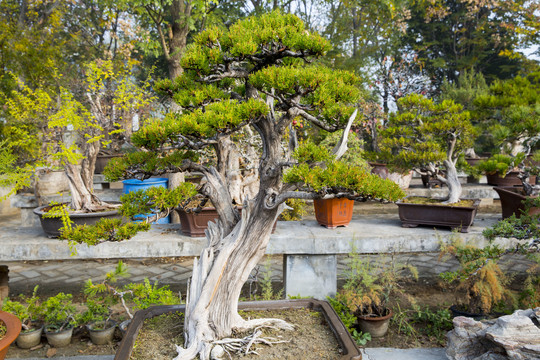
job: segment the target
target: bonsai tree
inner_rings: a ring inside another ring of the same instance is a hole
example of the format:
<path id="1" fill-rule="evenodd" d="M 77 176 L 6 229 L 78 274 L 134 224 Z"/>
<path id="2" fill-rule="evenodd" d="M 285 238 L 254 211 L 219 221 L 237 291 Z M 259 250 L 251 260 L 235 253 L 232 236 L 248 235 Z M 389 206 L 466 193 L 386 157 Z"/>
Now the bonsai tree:
<path id="1" fill-rule="evenodd" d="M 540 138 L 540 92 L 539 88 L 540 80 L 540 72 L 536 71 L 524 76 L 520 76 L 507 80 L 497 80 L 490 85 L 488 94 L 479 96 L 475 99 L 474 104 L 477 110 L 476 115 L 482 120 L 482 125 L 490 135 L 492 146 L 497 148 L 495 151 L 516 156 L 520 151 L 528 154 Z"/>
<path id="2" fill-rule="evenodd" d="M 399 111 L 390 117 L 387 127 L 381 132 L 382 138 L 380 142 L 381 149 L 391 154 L 394 163 L 403 168 L 412 168 L 420 174 L 434 177 L 449 187 L 448 199 L 444 202 L 451 204 L 459 201 L 462 192 L 462 188 L 457 175 L 456 164 L 460 155 L 467 149 L 472 146 L 474 131 L 469 119 L 469 113 L 463 110 L 462 106 L 455 103 L 451 100 L 445 100 L 437 104 L 432 100 L 421 95 L 412 94 L 399 100 Z M 444 165 L 444 172 L 441 170 Z"/>
<path id="3" fill-rule="evenodd" d="M 265 252 L 273 224 L 288 198 L 306 199 L 344 197 L 355 199 L 375 198 L 393 201 L 405 195 L 395 184 L 368 173 L 363 169 L 346 165 L 338 160 L 346 148 L 346 141 L 342 140 L 333 153 L 310 142 L 294 149 L 295 142 L 290 130 L 294 120 L 300 118 L 330 132 L 343 128 L 355 119 L 354 105 L 360 97 L 359 80 L 353 73 L 333 70 L 311 63 L 330 49 L 329 43 L 323 38 L 306 30 L 302 21 L 293 15 L 274 12 L 260 17 L 250 17 L 237 23 L 226 30 L 213 27 L 199 34 L 185 52 L 181 64 L 186 71 L 174 81 L 164 80 L 157 84 L 157 90 L 169 96 L 182 107 L 182 112 L 170 112 L 161 120 L 151 120 L 132 136 L 132 143 L 144 150 L 110 162 L 106 174 L 113 179 L 129 177 L 144 179 L 153 175 L 190 170 L 204 174 L 203 185 L 198 191 L 215 206 L 220 217 L 216 224 L 210 223 L 207 233 L 208 245 L 194 263 L 186 304 L 185 323 L 185 348 L 178 346 L 178 359 L 209 358 L 214 340 L 229 336 L 235 331 L 244 331 L 266 325 L 287 328 L 292 327 L 283 321 L 271 319 L 243 320 L 238 313 L 237 304 L 242 286 Z M 248 127 L 258 138 L 246 144 L 259 157 L 258 166 L 257 190 L 254 197 L 245 197 L 241 214 L 234 205 L 227 179 L 227 155 Z M 159 209 L 160 216 L 168 211 L 164 199 L 179 194 L 178 188 L 152 199 L 141 194 L 132 196 L 130 206 L 143 205 Z M 184 197 L 178 196 L 173 206 L 183 206 L 193 197 L 186 192 Z M 207 161 L 196 153 L 203 149 L 214 152 L 214 156 Z"/>
<path id="4" fill-rule="evenodd" d="M 43 303 L 45 327 L 48 331 L 57 332 L 67 329 L 75 324 L 76 307 L 72 304 L 72 294 L 66 294 L 62 292 L 50 297 Z"/>
<path id="5" fill-rule="evenodd" d="M 450 272 L 445 272 L 440 274 L 441 278 L 449 283 L 457 283 L 457 289 L 461 289 L 465 290 L 466 294 L 464 301 L 460 306 L 466 311 L 476 314 L 486 314 L 490 313 L 493 307 L 504 301 L 512 306 L 515 304 L 515 297 L 509 288 L 510 278 L 503 272 L 498 263 L 500 257 L 507 252 L 495 245 L 489 245 L 483 248 L 478 248 L 474 246 L 463 244 L 459 241 L 455 241 L 449 244 L 441 246 L 441 256 L 450 255 L 454 256 L 459 263 L 460 266 L 458 270 Z"/>
<path id="6" fill-rule="evenodd" d="M 32 296 L 28 297 L 21 296 L 21 301 L 6 299 L 2 305 L 1 310 L 11 313 L 16 316 L 21 320 L 23 332 L 33 330 L 37 326 L 42 326 L 43 317 L 44 315 L 43 306 L 41 303 L 40 298 L 37 294 L 38 286 L 36 286 L 33 291 Z"/>
<path id="7" fill-rule="evenodd" d="M 75 95 L 76 91 L 60 87 L 54 95 L 42 89 L 33 90 L 21 83 L 21 89 L 13 94 L 13 98 L 7 104 L 10 116 L 21 118 L 30 117 L 38 110 L 47 115 L 47 129 L 42 135 L 45 145 L 43 165 L 55 165 L 63 167 L 68 179 L 72 198 L 70 206 L 72 211 L 87 212 L 98 211 L 115 206 L 101 201 L 93 192 L 93 177 L 97 155 L 102 146 L 111 142 L 105 138 L 130 130 L 134 116 L 139 114 L 153 99 L 148 92 L 148 83 L 139 86 L 134 79 L 131 69 L 135 64 L 129 61 L 121 65 L 108 60 L 98 60 L 86 65 L 84 69 L 84 79 L 78 90 L 84 94 L 81 98 Z M 17 167 L 12 167 L 11 172 L 17 175 Z M 19 174 L 14 179 L 24 177 Z M 23 181 L 18 181 L 23 186 Z M 26 109 L 30 107 L 32 111 Z"/>

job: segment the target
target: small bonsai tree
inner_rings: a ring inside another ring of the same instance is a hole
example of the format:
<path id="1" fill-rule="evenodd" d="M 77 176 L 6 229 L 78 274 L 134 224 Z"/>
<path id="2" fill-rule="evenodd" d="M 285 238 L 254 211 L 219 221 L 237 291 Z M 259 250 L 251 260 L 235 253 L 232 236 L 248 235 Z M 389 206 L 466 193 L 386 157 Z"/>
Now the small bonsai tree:
<path id="1" fill-rule="evenodd" d="M 38 286 L 36 286 L 33 291 L 32 296 L 28 297 L 21 296 L 20 301 L 6 299 L 2 305 L 1 310 L 14 314 L 21 320 L 23 332 L 34 330 L 36 326 L 41 326 L 43 323 L 44 310 L 40 298 L 37 294 Z"/>
<path id="2" fill-rule="evenodd" d="M 209 358 L 214 340 L 231 335 L 235 331 L 244 331 L 266 325 L 290 328 L 284 321 L 272 319 L 243 320 L 238 313 L 237 304 L 243 283 L 265 253 L 272 227 L 286 200 L 292 198 L 307 199 L 341 197 L 356 198 L 375 198 L 393 201 L 405 195 L 395 184 L 368 173 L 363 169 L 346 165 L 338 160 L 346 148 L 346 138 L 335 149 L 335 154 L 309 142 L 294 150 L 295 142 L 290 130 L 293 122 L 299 117 L 329 132 L 344 128 L 354 120 L 354 106 L 360 97 L 359 80 L 354 74 L 343 71 L 334 71 L 311 62 L 330 49 L 329 43 L 323 38 L 306 30 L 302 21 L 293 15 L 274 12 L 260 17 L 251 17 L 237 23 L 226 30 L 213 27 L 199 34 L 182 58 L 183 75 L 173 81 L 167 80 L 157 83 L 157 90 L 169 96 L 183 108 L 182 112 L 170 112 L 161 120 L 151 120 L 132 136 L 132 142 L 145 150 L 117 160 L 109 166 L 108 177 L 116 179 L 128 177 L 146 178 L 152 175 L 189 170 L 204 173 L 204 184 L 199 190 L 216 208 L 220 218 L 216 224 L 210 223 L 207 232 L 208 245 L 194 263 L 186 304 L 185 325 L 185 348 L 178 346 L 178 359 Z M 245 198 L 241 214 L 236 208 L 227 182 L 232 169 L 228 167 L 228 155 L 246 128 L 257 135 L 257 141 L 249 141 L 250 153 L 258 156 L 258 186 L 254 196 Z M 136 203 L 159 208 L 163 216 L 168 209 L 163 200 L 169 196 L 164 192 L 163 197 L 151 199 L 141 197 Z M 196 152 L 203 149 L 214 152 L 214 162 L 201 162 Z M 174 206 L 185 204 L 190 198 L 178 199 Z"/>
<path id="3" fill-rule="evenodd" d="M 148 82 L 140 85 L 135 80 L 131 69 L 136 65 L 128 60 L 125 64 L 114 63 L 110 60 L 99 60 L 86 65 L 84 69 L 84 80 L 78 90 L 85 95 L 77 97 L 77 91 L 60 87 L 51 93 L 41 89 L 32 89 L 20 83 L 20 90 L 13 93 L 13 97 L 7 104 L 7 113 L 11 116 L 30 121 L 39 108 L 43 116 L 47 115 L 47 128 L 41 136 L 44 144 L 43 159 L 39 165 L 55 165 L 63 167 L 68 179 L 72 198 L 70 206 L 72 211 L 87 212 L 98 211 L 116 206 L 102 202 L 93 192 L 93 178 L 97 156 L 102 146 L 110 144 L 109 137 L 123 133 L 130 133 L 134 116 L 142 114 L 142 110 L 154 99 L 148 92 Z M 19 187 L 27 185 L 27 171 L 22 171 L 20 167 L 11 166 L 8 170 L 8 175 Z M 6 157 L 14 155 L 4 151 Z"/>
<path id="4" fill-rule="evenodd" d="M 381 133 L 380 149 L 391 154 L 394 164 L 401 168 L 412 168 L 420 174 L 434 177 L 448 186 L 449 194 L 446 203 L 457 203 L 460 199 L 462 188 L 457 175 L 456 164 L 460 155 L 467 149 L 471 147 L 474 139 L 474 131 L 469 119 L 469 113 L 463 110 L 462 106 L 455 103 L 451 100 L 445 100 L 440 103 L 436 103 L 432 100 L 421 95 L 413 94 L 399 100 L 399 111 L 391 116 L 387 126 Z M 441 170 L 444 165 L 444 172 Z"/>
<path id="5" fill-rule="evenodd" d="M 441 278 L 449 283 L 457 282 L 457 288 L 465 290 L 466 294 L 464 303 L 460 305 L 465 307 L 468 312 L 480 314 L 486 314 L 490 313 L 493 307 L 504 301 L 512 307 L 515 302 L 515 297 L 508 287 L 510 279 L 502 270 L 498 263 L 499 259 L 507 252 L 495 245 L 489 245 L 483 248 L 479 248 L 469 245 L 462 244 L 460 241 L 455 241 L 450 244 L 441 246 L 441 256 L 450 255 L 454 256 L 458 261 L 461 267 L 457 270 L 452 272 L 445 272 L 440 274 Z"/>
<path id="6" fill-rule="evenodd" d="M 45 316 L 44 318 L 46 330 L 54 332 L 58 332 L 73 326 L 76 322 L 75 315 L 76 317 L 76 308 L 72 301 L 73 295 L 61 292 L 56 295 L 50 297 L 44 301 L 43 305 Z"/>

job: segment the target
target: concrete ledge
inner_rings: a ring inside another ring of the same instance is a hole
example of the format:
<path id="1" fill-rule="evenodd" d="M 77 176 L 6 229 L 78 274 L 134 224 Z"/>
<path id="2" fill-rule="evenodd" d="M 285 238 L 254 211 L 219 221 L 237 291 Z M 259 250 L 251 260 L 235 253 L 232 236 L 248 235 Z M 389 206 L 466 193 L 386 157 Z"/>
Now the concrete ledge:
<path id="1" fill-rule="evenodd" d="M 446 242 L 457 236 L 468 242 L 481 246 L 486 243 L 481 234 L 483 229 L 492 225 L 501 215 L 479 214 L 468 234 L 455 234 L 445 228 L 436 230 L 426 227 L 407 229 L 401 228 L 398 216 L 394 214 L 366 216 L 352 221 L 349 227 L 331 230 L 320 226 L 314 221 L 278 222 L 277 228 L 270 241 L 266 253 L 270 255 L 286 254 L 295 255 L 304 255 L 348 254 L 354 249 L 359 253 L 409 252 L 432 252 L 438 250 L 440 241 Z M 206 238 L 192 238 L 178 234 L 180 228 L 178 224 L 154 225 L 149 232 L 139 234 L 130 240 L 118 243 L 103 243 L 96 246 L 76 245 L 77 255 L 72 256 L 67 241 L 46 238 L 41 228 L 9 227 L 3 228 L 0 234 L 0 244 L 2 248 L 0 255 L 0 261 L 91 259 L 138 258 L 198 256 L 206 244 Z M 512 244 L 512 240 L 500 239 L 501 246 Z"/>

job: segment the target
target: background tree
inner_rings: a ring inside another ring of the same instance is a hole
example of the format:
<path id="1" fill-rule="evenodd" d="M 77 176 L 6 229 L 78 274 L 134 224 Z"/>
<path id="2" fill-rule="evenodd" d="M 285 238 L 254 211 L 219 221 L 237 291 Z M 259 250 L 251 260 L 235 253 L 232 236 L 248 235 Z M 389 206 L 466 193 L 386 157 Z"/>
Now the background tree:
<path id="1" fill-rule="evenodd" d="M 538 11 L 539 3 L 525 0 L 490 1 L 474 0 L 420 0 L 411 2 L 411 17 L 408 23 L 407 37 L 406 41 L 412 50 L 417 52 L 428 73 L 438 85 L 445 79 L 454 83 L 463 70 L 475 70 L 483 74 L 488 82 L 498 78 L 504 79 L 516 75 L 527 61 L 517 50 L 522 46 L 528 46 L 538 43 L 540 16 Z"/>
<path id="2" fill-rule="evenodd" d="M 179 359 L 191 359 L 198 355 L 208 360 L 213 340 L 231 335 L 233 330 L 247 330 L 262 325 L 288 326 L 281 321 L 266 319 L 245 321 L 237 313 L 237 303 L 243 283 L 264 254 L 274 222 L 279 214 L 282 202 L 290 198 L 328 198 L 339 196 L 354 198 L 378 198 L 394 200 L 404 195 L 394 183 L 384 180 L 361 169 L 343 164 L 326 150 L 309 143 L 295 150 L 295 161 L 291 157 L 292 151 L 287 144 L 290 125 L 298 116 L 328 131 L 335 131 L 345 126 L 360 95 L 357 77 L 347 72 L 330 70 L 309 63 L 329 50 L 329 44 L 322 37 L 308 32 L 297 17 L 274 12 L 260 17 L 243 20 L 224 31 L 214 27 L 199 34 L 182 59 L 183 75 L 174 81 L 167 80 L 158 84 L 159 91 L 170 94 L 183 108 L 183 113 L 169 112 L 163 121 L 151 121 L 133 136 L 132 142 L 146 150 L 115 161 L 108 168 L 109 177 L 118 178 L 128 175 L 143 178 L 168 172 L 195 170 L 203 173 L 206 181 L 200 192 L 212 202 L 221 217 L 217 224 L 210 224 L 207 234 L 208 244 L 195 264 L 187 298 L 185 321 L 186 349 L 179 347 Z M 258 193 L 244 200 L 241 216 L 234 206 L 222 170 L 226 159 L 223 155 L 234 136 L 247 125 L 260 135 Z M 197 163 L 193 150 L 209 148 L 216 152 L 216 164 Z M 141 202 L 155 207 L 161 201 L 140 197 Z M 285 171 L 287 182 L 282 182 Z"/>
<path id="3" fill-rule="evenodd" d="M 472 146 L 474 133 L 472 125 L 469 120 L 469 113 L 463 110 L 462 106 L 450 100 L 445 100 L 440 103 L 435 103 L 430 99 L 420 95 L 412 94 L 400 100 L 400 110 L 391 116 L 387 128 L 381 132 L 380 148 L 384 151 L 389 153 L 395 165 L 401 168 L 408 168 L 413 167 L 418 173 L 431 176 L 436 178 L 448 186 L 449 194 L 446 203 L 457 203 L 460 199 L 462 188 L 457 175 L 456 164 L 460 154 Z M 444 174 L 441 170 L 440 165 L 444 165 Z"/>

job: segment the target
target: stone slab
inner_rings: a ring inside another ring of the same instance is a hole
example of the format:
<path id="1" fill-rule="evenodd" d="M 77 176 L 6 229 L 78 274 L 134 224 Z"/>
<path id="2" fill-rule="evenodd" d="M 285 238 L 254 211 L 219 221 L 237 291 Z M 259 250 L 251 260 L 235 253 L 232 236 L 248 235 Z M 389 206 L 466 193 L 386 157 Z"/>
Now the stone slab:
<path id="1" fill-rule="evenodd" d="M 448 242 L 458 237 L 469 243 L 482 247 L 487 243 L 481 234 L 483 229 L 494 224 L 500 215 L 480 214 L 468 234 L 454 234 L 447 228 L 436 229 L 425 227 L 406 229 L 402 228 L 397 214 L 368 215 L 353 220 L 349 226 L 335 229 L 327 229 L 318 225 L 314 220 L 284 222 L 279 221 L 275 232 L 271 237 L 266 253 L 270 255 L 289 254 L 299 255 L 317 254 L 321 255 L 340 254 L 347 254 L 353 251 L 360 253 L 419 252 L 430 252 L 437 251 L 441 241 Z M 72 255 L 67 241 L 46 238 L 41 228 L 35 227 L 9 226 L 3 227 L 0 232 L 0 262 L 5 261 L 86 259 L 151 258 L 189 256 L 198 256 L 206 244 L 206 238 L 192 238 L 179 234 L 180 224 L 153 225 L 151 231 L 140 233 L 131 240 L 118 243 L 104 243 L 91 247 L 84 245 L 76 245 L 77 255 Z M 510 239 L 500 239 L 496 242 L 504 247 L 515 243 Z"/>
<path id="2" fill-rule="evenodd" d="M 407 349 L 385 348 L 363 348 L 362 352 L 364 360 L 386 360 L 390 359 L 403 360 L 446 360 L 445 349 L 443 348 L 423 348 Z"/>
<path id="3" fill-rule="evenodd" d="M 293 296 L 311 297 L 323 300 L 328 296 L 335 296 L 337 289 L 337 259 L 336 255 L 286 255 L 284 258 L 284 281 L 285 293 L 286 297 Z"/>

